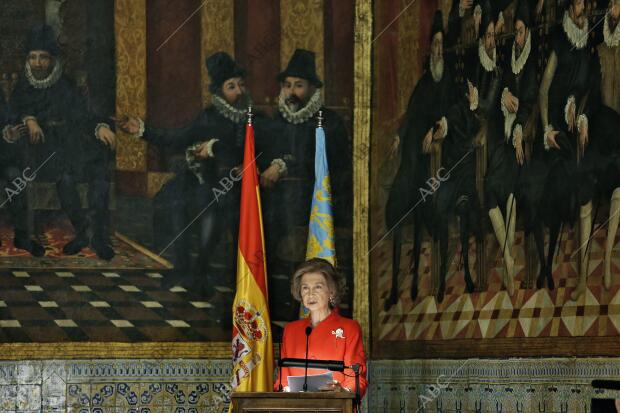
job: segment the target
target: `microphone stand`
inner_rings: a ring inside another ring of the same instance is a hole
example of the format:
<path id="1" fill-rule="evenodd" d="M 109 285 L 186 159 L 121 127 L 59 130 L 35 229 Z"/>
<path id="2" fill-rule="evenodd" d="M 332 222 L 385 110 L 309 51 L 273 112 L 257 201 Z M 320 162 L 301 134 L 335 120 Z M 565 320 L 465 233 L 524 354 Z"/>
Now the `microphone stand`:
<path id="1" fill-rule="evenodd" d="M 307 390 L 307 379 L 308 373 L 307 375 L 308 365 L 308 359 L 309 341 L 309 337 L 312 331 L 312 327 L 308 326 L 305 330 L 306 336 L 306 346 L 305 363 L 304 382 L 303 387 L 303 391 L 306 392 Z"/>
<path id="2" fill-rule="evenodd" d="M 282 366 L 278 365 L 278 373 L 279 379 L 278 388 L 278 392 L 282 392 L 283 390 L 282 381 L 283 377 Z M 283 340 L 281 340 L 279 350 L 280 356 L 281 358 L 283 344 Z"/>
<path id="3" fill-rule="evenodd" d="M 356 410 L 358 413 L 361 412 L 361 401 L 359 387 L 359 373 L 360 365 L 358 364 L 353 364 L 351 367 L 354 372 L 355 376 L 355 400 Z"/>

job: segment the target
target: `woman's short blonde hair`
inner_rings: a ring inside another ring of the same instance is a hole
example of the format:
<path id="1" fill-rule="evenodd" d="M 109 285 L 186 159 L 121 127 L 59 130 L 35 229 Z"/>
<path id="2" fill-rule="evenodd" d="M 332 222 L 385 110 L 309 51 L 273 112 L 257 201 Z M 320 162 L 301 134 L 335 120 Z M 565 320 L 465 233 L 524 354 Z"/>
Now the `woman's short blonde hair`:
<path id="1" fill-rule="evenodd" d="M 330 293 L 330 308 L 338 307 L 345 289 L 344 279 L 340 275 L 333 265 L 326 260 L 321 258 L 314 258 L 309 260 L 308 260 L 298 266 L 291 280 L 291 291 L 292 295 L 297 301 L 302 302 L 301 295 L 301 280 L 303 276 L 308 273 L 319 273 L 324 276 Z"/>

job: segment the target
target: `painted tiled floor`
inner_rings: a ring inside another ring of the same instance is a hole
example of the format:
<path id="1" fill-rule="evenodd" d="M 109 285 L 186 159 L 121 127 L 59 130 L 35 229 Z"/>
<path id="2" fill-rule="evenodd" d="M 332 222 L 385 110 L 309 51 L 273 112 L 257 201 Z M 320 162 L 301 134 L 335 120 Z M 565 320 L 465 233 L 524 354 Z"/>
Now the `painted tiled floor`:
<path id="1" fill-rule="evenodd" d="M 230 288 L 220 287 L 215 295 L 206 300 L 187 288 L 179 287 L 165 288 L 161 285 L 164 275 L 158 272 L 142 271 L 101 272 L 95 271 L 78 272 L 62 271 L 36 272 L 4 270 L 0 272 L 0 342 L 50 342 L 83 341 L 147 342 L 170 341 L 220 341 L 229 339 L 230 316 L 227 303 L 232 303 L 232 292 Z"/>
<path id="2" fill-rule="evenodd" d="M 525 288 L 525 264 L 522 233 L 518 233 L 515 245 L 516 261 L 515 293 L 511 298 L 502 286 L 501 281 L 502 262 L 496 241 L 489 237 L 486 256 L 496 260 L 488 274 L 488 289 L 470 294 L 465 292 L 462 269 L 458 267 L 458 249 L 455 254 L 449 270 L 444 301 L 438 304 L 432 293 L 430 279 L 430 245 L 424 242 L 419 281 L 419 294 L 415 302 L 410 299 L 411 276 L 407 275 L 411 252 L 411 243 L 404 246 L 400 272 L 399 301 L 386 312 L 383 308 L 383 302 L 388 295 L 391 284 L 391 252 L 386 247 L 392 243 L 384 243 L 375 257 L 381 268 L 377 271 L 380 302 L 378 337 L 382 340 L 448 340 L 465 338 L 528 337 L 620 336 L 620 247 L 616 246 L 612 256 L 612 286 L 608 292 L 603 286 L 604 247 L 606 239 L 605 229 L 595 233 L 591 246 L 588 282 L 588 290 L 577 302 L 570 301 L 570 294 L 577 283 L 577 264 L 573 231 L 564 232 L 560 250 L 554 262 L 553 274 L 556 287 L 552 292 L 547 289 Z M 475 278 L 475 245 L 472 238 L 469 251 L 473 278 Z"/>

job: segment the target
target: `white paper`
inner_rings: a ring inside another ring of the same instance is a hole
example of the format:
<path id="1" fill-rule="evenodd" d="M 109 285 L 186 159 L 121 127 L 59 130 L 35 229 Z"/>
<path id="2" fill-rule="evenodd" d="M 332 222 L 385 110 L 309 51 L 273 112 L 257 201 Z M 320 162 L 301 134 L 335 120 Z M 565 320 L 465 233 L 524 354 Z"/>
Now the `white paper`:
<path id="1" fill-rule="evenodd" d="M 333 377 L 332 372 L 322 373 L 324 374 L 310 375 L 307 376 L 307 392 L 314 392 L 319 391 L 320 388 L 328 384 L 333 382 Z M 299 392 L 303 391 L 304 377 L 303 375 L 299 376 L 288 376 L 288 384 L 291 392 Z"/>

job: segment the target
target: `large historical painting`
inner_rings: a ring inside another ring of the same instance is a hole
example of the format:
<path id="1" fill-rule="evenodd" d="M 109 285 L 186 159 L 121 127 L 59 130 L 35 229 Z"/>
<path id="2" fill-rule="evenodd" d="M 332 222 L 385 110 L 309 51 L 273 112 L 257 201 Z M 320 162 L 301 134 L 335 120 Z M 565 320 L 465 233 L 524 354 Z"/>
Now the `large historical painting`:
<path id="1" fill-rule="evenodd" d="M 353 170 L 354 156 L 354 137 L 368 129 L 354 126 L 355 87 L 362 79 L 354 70 L 354 26 L 357 15 L 370 19 L 353 1 L 203 1 L 88 0 L 4 0 L 0 41 L 3 114 L 2 168 L 5 187 L 1 226 L 0 340 L 5 358 L 48 357 L 230 357 L 231 306 L 235 290 L 239 200 L 237 169 L 242 151 L 247 106 L 251 103 L 255 116 L 257 161 L 261 174 L 270 307 L 277 342 L 281 326 L 299 316 L 299 308 L 290 295 L 290 277 L 296 265 L 305 259 L 314 161 L 314 134 L 320 110 L 326 135 L 333 196 L 337 266 L 347 278 L 347 295 L 341 312 L 353 313 L 353 216 L 364 196 L 352 189 L 361 185 L 360 169 Z M 285 76 L 301 73 L 311 80 L 316 94 L 289 100 L 279 98 Z M 223 81 L 243 76 L 247 93 L 229 102 L 223 92 Z M 355 116 L 367 118 L 367 107 Z M 215 161 L 219 150 L 224 161 Z M 284 106 L 292 110 L 281 116 Z"/>
<path id="2" fill-rule="evenodd" d="M 620 7 L 615 1 L 436 1 L 414 2 L 375 2 L 373 108 L 370 191 L 370 268 L 374 357 L 396 358 L 492 356 L 611 355 L 619 333 L 616 227 L 618 211 L 614 132 L 618 126 L 618 18 Z"/>

